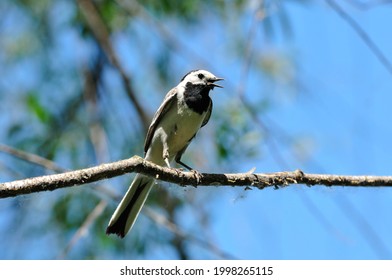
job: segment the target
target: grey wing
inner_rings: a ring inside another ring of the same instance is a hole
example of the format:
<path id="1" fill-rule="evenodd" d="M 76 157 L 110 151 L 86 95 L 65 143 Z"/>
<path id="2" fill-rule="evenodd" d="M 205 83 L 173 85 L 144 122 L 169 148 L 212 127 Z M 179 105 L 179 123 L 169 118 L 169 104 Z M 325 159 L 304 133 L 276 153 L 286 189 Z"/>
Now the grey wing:
<path id="1" fill-rule="evenodd" d="M 151 123 L 149 127 L 145 141 L 144 148 L 144 152 L 146 153 L 151 143 L 153 136 L 158 125 L 160 121 L 164 116 L 171 106 L 173 106 L 173 102 L 176 102 L 177 88 L 172 88 L 167 94 L 164 99 L 162 104 L 160 106 L 155 114 Z"/>
<path id="2" fill-rule="evenodd" d="M 211 116 L 212 111 L 213 107 L 213 104 L 211 98 L 210 101 L 209 107 L 207 111 L 206 115 L 202 123 L 201 127 L 205 126 L 208 122 Z"/>

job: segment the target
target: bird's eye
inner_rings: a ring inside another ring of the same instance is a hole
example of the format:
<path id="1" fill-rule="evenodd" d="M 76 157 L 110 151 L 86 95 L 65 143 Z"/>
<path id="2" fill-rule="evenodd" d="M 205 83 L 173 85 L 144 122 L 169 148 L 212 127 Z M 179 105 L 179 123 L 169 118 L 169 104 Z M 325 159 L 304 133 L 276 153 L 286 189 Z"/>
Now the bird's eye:
<path id="1" fill-rule="evenodd" d="M 204 75 L 200 73 L 199 75 L 198 73 L 198 78 L 201 79 L 205 78 L 204 77 Z"/>

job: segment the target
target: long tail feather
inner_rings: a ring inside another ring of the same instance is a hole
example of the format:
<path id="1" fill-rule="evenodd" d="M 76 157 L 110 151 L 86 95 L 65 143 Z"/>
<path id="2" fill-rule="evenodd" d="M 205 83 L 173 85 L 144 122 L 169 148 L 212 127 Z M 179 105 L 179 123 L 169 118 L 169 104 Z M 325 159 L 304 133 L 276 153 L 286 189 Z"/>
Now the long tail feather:
<path id="1" fill-rule="evenodd" d="M 120 237 L 123 238 L 132 227 L 136 220 L 141 209 L 145 202 L 153 184 L 155 180 L 152 178 L 139 174 L 137 174 L 131 185 L 115 211 L 111 218 L 108 226 L 106 230 L 106 234 L 116 234 Z"/>

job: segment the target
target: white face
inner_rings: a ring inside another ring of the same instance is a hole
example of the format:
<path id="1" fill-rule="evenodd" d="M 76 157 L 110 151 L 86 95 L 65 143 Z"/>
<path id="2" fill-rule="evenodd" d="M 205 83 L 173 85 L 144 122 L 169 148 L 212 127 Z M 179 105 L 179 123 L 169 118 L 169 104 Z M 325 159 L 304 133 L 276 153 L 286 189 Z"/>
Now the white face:
<path id="1" fill-rule="evenodd" d="M 180 84 L 180 85 L 184 86 L 189 82 L 196 85 L 200 84 L 201 85 L 208 85 L 213 87 L 216 86 L 220 87 L 219 85 L 213 84 L 215 82 L 223 79 L 217 77 L 211 73 L 205 70 L 197 70 L 189 73 L 183 78 Z"/>
<path id="2" fill-rule="evenodd" d="M 184 80 L 183 80 L 185 83 L 190 82 L 193 84 L 206 84 L 206 82 L 207 80 L 216 78 L 213 74 L 205 70 L 199 70 L 192 72 L 185 76 Z"/>

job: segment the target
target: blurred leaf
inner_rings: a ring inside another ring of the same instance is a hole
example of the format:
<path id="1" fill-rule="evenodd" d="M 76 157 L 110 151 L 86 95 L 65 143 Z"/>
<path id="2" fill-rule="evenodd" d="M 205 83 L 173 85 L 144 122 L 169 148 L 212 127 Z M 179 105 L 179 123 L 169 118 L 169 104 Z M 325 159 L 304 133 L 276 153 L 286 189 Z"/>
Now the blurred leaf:
<path id="1" fill-rule="evenodd" d="M 128 24 L 129 19 L 125 12 L 117 5 L 112 2 L 114 1 L 108 0 L 100 0 L 99 3 L 98 8 L 104 20 L 108 25 L 110 30 L 115 30 L 120 29 L 124 27 Z"/>
<path id="2" fill-rule="evenodd" d="M 258 144 L 261 136 L 258 129 L 254 125 L 253 121 L 249 120 L 246 114 L 243 114 L 242 107 L 234 102 L 226 107 L 224 112 L 220 112 L 218 119 L 218 123 L 216 133 L 216 145 L 217 157 L 219 162 L 230 162 L 233 166 L 233 159 L 239 161 L 244 158 L 255 157 L 258 153 L 259 148 Z"/>
<path id="3" fill-rule="evenodd" d="M 26 99 L 26 104 L 29 111 L 43 123 L 48 123 L 51 118 L 51 116 L 47 110 L 40 102 L 38 93 L 34 92 L 31 92 L 27 94 Z"/>
<path id="4" fill-rule="evenodd" d="M 305 162 L 310 159 L 311 159 L 313 154 L 314 154 L 316 148 L 316 144 L 313 138 L 306 136 L 299 136 L 295 138 L 294 143 L 292 143 L 292 146 L 293 152 L 296 157 L 299 161 Z"/>

